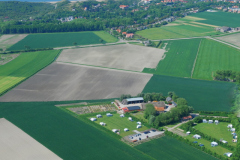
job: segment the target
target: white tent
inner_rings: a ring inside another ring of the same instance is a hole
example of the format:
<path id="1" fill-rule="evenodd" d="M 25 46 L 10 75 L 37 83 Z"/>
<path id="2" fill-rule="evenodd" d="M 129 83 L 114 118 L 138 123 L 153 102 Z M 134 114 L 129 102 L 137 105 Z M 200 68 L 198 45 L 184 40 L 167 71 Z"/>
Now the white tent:
<path id="1" fill-rule="evenodd" d="M 228 152 L 223 155 L 226 155 L 227 157 L 231 157 L 232 155 L 232 153 Z"/>
<path id="2" fill-rule="evenodd" d="M 100 121 L 100 125 L 105 126 L 106 124 L 107 123 L 101 122 Z"/>
<path id="3" fill-rule="evenodd" d="M 108 113 L 106 114 L 108 117 L 113 116 L 111 113 Z"/>
<path id="4" fill-rule="evenodd" d="M 128 120 L 132 121 L 132 117 L 128 117 Z"/>
<path id="5" fill-rule="evenodd" d="M 98 118 L 102 118 L 102 116 L 103 115 L 99 114 L 95 116 Z"/>
<path id="6" fill-rule="evenodd" d="M 222 143 L 229 143 L 227 141 L 223 140 L 222 139 Z"/>
<path id="7" fill-rule="evenodd" d="M 219 121 L 217 120 L 215 120 L 215 124 L 219 124 Z"/>
<path id="8" fill-rule="evenodd" d="M 118 132 L 118 129 L 113 129 L 111 130 L 115 133 Z"/>
<path id="9" fill-rule="evenodd" d="M 205 119 L 203 119 L 203 123 L 207 123 L 207 120 Z"/>
<path id="10" fill-rule="evenodd" d="M 218 146 L 218 143 L 216 142 L 211 142 L 211 146 L 213 147 Z"/>
<path id="11" fill-rule="evenodd" d="M 91 121 L 96 121 L 98 119 L 94 118 L 90 118 Z"/>
<path id="12" fill-rule="evenodd" d="M 229 125 L 226 127 L 231 128 L 234 126 L 232 124 L 227 124 Z"/>
<path id="13" fill-rule="evenodd" d="M 209 120 L 208 123 L 213 123 L 213 120 Z"/>
<path id="14" fill-rule="evenodd" d="M 142 125 L 141 124 L 140 120 L 139 122 L 137 122 L 138 125 Z"/>
<path id="15" fill-rule="evenodd" d="M 190 135 L 191 132 L 189 131 L 185 133 L 188 135 Z"/>
<path id="16" fill-rule="evenodd" d="M 235 128 L 231 128 L 230 131 L 235 132 Z"/>
<path id="17" fill-rule="evenodd" d="M 141 125 L 137 125 L 136 129 L 137 128 L 141 128 Z"/>
<path id="18" fill-rule="evenodd" d="M 128 128 L 124 128 L 125 133 L 126 132 L 130 130 Z"/>
<path id="19" fill-rule="evenodd" d="M 196 133 L 193 137 L 197 139 L 200 139 L 201 137 L 201 136 L 197 134 Z"/>
<path id="20" fill-rule="evenodd" d="M 120 117 L 125 117 L 124 114 L 121 114 Z"/>

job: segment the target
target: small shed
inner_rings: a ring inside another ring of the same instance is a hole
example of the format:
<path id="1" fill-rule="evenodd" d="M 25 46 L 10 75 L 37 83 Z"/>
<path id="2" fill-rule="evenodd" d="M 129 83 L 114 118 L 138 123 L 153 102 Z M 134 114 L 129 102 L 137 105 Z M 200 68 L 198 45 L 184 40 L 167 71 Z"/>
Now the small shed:
<path id="1" fill-rule="evenodd" d="M 114 116 L 110 113 L 107 113 L 106 116 L 109 117 Z"/>
<path id="2" fill-rule="evenodd" d="M 192 133 L 189 131 L 185 133 L 188 135 L 190 135 Z"/>
<path id="3" fill-rule="evenodd" d="M 124 128 L 125 133 L 126 132 L 130 130 L 128 128 Z"/>
<path id="4" fill-rule="evenodd" d="M 227 156 L 227 157 L 231 157 L 232 155 L 232 153 L 228 152 L 223 154 Z"/>
<path id="5" fill-rule="evenodd" d="M 214 122 L 216 125 L 220 123 L 218 122 L 220 121 L 216 120 Z"/>
<path id="6" fill-rule="evenodd" d="M 203 123 L 207 123 L 207 120 L 205 119 L 203 119 Z"/>
<path id="7" fill-rule="evenodd" d="M 136 123 L 139 125 L 141 125 L 141 122 L 139 121 Z"/>
<path id="8" fill-rule="evenodd" d="M 209 124 L 213 123 L 213 120 L 209 120 L 208 122 Z"/>
<path id="9" fill-rule="evenodd" d="M 211 146 L 213 147 L 218 146 L 218 143 L 216 142 L 211 142 Z"/>
<path id="10" fill-rule="evenodd" d="M 141 128 L 142 126 L 141 125 L 137 125 L 136 129 L 137 128 Z"/>
<path id="11" fill-rule="evenodd" d="M 232 128 L 234 126 L 232 124 L 228 124 L 227 128 Z"/>
<path id="12" fill-rule="evenodd" d="M 116 133 L 118 132 L 118 129 L 112 129 L 113 132 Z"/>
<path id="13" fill-rule="evenodd" d="M 230 131 L 235 132 L 235 128 L 231 128 Z"/>
<path id="14" fill-rule="evenodd" d="M 90 118 L 91 121 L 97 121 L 97 119 L 95 118 Z"/>
<path id="15" fill-rule="evenodd" d="M 100 125 L 105 126 L 106 124 L 107 123 L 101 122 L 100 121 Z"/>
<path id="16" fill-rule="evenodd" d="M 95 116 L 98 118 L 102 118 L 102 116 L 103 115 L 99 114 Z"/>
<path id="17" fill-rule="evenodd" d="M 123 117 L 121 118 L 125 117 L 124 114 L 121 114 L 120 117 Z"/>
<path id="18" fill-rule="evenodd" d="M 194 138 L 199 139 L 202 137 L 200 135 L 196 134 L 192 137 Z"/>
<path id="19" fill-rule="evenodd" d="M 132 121 L 132 117 L 128 117 L 128 120 Z"/>

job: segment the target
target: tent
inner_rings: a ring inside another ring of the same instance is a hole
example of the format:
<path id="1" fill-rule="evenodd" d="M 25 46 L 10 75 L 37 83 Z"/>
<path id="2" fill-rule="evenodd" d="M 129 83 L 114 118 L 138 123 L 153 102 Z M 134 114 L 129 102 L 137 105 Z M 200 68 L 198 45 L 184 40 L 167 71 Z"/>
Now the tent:
<path id="1" fill-rule="evenodd" d="M 118 132 L 118 129 L 112 129 L 113 132 L 116 133 Z"/>
<path id="2" fill-rule="evenodd" d="M 219 124 L 219 121 L 217 120 L 215 120 L 215 124 Z"/>
<path id="3" fill-rule="evenodd" d="M 105 114 L 108 116 L 106 117 L 109 117 L 114 116 L 110 113 Z"/>
<path id="4" fill-rule="evenodd" d="M 95 116 L 98 118 L 102 118 L 102 116 L 103 115 L 99 114 Z"/>
<path id="5" fill-rule="evenodd" d="M 226 127 L 231 128 L 234 126 L 232 124 L 227 124 L 229 125 Z"/>
<path id="6" fill-rule="evenodd" d="M 128 117 L 128 120 L 132 121 L 132 117 Z"/>
<path id="7" fill-rule="evenodd" d="M 128 128 L 124 128 L 125 133 L 126 132 L 130 130 Z"/>
<path id="8" fill-rule="evenodd" d="M 185 133 L 188 135 L 190 135 L 191 132 L 189 131 Z"/>
<path id="9" fill-rule="evenodd" d="M 227 156 L 227 157 L 231 157 L 232 155 L 232 153 L 228 152 L 223 154 Z"/>
<path id="10" fill-rule="evenodd" d="M 124 114 L 121 114 L 120 117 L 125 117 Z"/>
<path id="11" fill-rule="evenodd" d="M 196 134 L 192 137 L 194 138 L 199 139 L 202 137 L 200 135 Z"/>
<path id="12" fill-rule="evenodd" d="M 203 119 L 203 123 L 207 123 L 207 120 L 205 119 Z"/>
<path id="13" fill-rule="evenodd" d="M 96 121 L 98 119 L 94 118 L 90 118 L 91 121 Z"/>
<path id="14" fill-rule="evenodd" d="M 231 128 L 230 131 L 235 132 L 235 128 Z"/>
<path id="15" fill-rule="evenodd" d="M 229 143 L 227 141 L 223 140 L 220 142 L 225 143 Z"/>
<path id="16" fill-rule="evenodd" d="M 107 123 L 101 122 L 100 121 L 100 125 L 105 126 L 106 124 Z"/>
<path id="17" fill-rule="evenodd" d="M 209 120 L 208 122 L 209 124 L 214 122 L 212 121 L 214 120 Z"/>
<path id="18" fill-rule="evenodd" d="M 218 146 L 218 143 L 216 142 L 211 142 L 211 146 L 213 147 Z"/>
<path id="19" fill-rule="evenodd" d="M 140 125 L 141 125 L 141 122 L 138 121 L 137 124 Z"/>
<path id="20" fill-rule="evenodd" d="M 137 125 L 136 129 L 137 128 L 141 128 L 141 125 Z"/>

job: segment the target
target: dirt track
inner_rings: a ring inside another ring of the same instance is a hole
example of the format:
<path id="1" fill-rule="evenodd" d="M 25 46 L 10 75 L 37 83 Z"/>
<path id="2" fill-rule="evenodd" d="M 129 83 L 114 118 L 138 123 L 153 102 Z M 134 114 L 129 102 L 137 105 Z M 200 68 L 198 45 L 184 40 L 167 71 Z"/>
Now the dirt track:
<path id="1" fill-rule="evenodd" d="M 101 99 L 114 98 L 119 97 L 123 94 L 127 94 L 136 95 L 142 91 L 146 84 L 153 75 L 149 74 L 131 72 L 91 67 L 55 62 L 46 68 L 36 74 L 7 93 L 1 97 L 0 96 L 0 101 L 4 102 L 11 101 L 53 101 L 76 100 Z"/>

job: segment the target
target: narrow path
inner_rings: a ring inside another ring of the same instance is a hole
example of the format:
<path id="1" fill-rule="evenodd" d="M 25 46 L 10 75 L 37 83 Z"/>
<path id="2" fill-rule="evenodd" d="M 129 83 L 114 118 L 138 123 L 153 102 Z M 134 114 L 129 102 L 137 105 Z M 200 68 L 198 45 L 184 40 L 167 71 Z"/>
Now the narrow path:
<path id="1" fill-rule="evenodd" d="M 202 39 L 199 44 L 198 50 L 197 53 L 193 66 L 191 74 L 191 78 L 192 78 L 195 67 L 195 66 L 197 59 L 200 47 Z"/>

